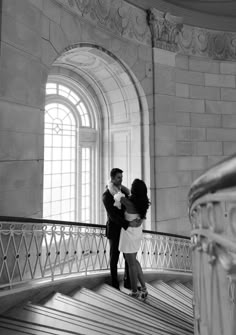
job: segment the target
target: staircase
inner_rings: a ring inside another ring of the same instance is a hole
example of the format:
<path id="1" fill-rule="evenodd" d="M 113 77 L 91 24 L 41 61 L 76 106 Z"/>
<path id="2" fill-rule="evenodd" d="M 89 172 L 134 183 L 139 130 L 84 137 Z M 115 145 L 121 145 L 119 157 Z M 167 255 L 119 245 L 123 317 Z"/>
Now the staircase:
<path id="1" fill-rule="evenodd" d="M 154 334 L 157 335 L 186 335 L 193 334 L 192 286 L 190 282 L 184 283 L 174 280 L 167 281 L 159 280 L 152 280 L 147 285 L 149 295 L 145 302 L 139 300 L 128 296 L 129 291 L 122 287 L 121 292 L 104 283 L 92 289 L 84 288 L 86 287 L 74 289 L 66 295 L 58 292 L 38 301 L 30 301 L 20 306 L 14 307 L 0 315 L 0 335 L 23 335 L 27 334 L 38 335 L 65 335 L 73 334 L 96 335 L 121 335 L 125 334 L 146 335 Z"/>

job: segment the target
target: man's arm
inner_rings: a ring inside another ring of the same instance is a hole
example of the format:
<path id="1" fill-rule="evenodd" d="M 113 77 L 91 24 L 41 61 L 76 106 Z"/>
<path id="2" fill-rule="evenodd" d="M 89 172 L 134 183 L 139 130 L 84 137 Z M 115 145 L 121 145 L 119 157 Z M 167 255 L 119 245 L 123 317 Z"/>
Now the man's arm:
<path id="1" fill-rule="evenodd" d="M 142 225 L 143 221 L 142 219 L 138 218 L 134 219 L 133 221 L 129 221 L 129 227 L 134 227 L 136 228 Z M 120 200 L 120 201 L 126 208 L 130 206 L 130 201 L 129 199 L 125 197 L 121 197 Z"/>
<path id="2" fill-rule="evenodd" d="M 109 197 L 105 194 L 103 196 L 103 203 L 106 209 L 108 217 L 109 217 L 111 221 L 115 223 L 117 225 L 125 229 L 125 230 L 128 228 L 129 224 L 129 222 L 125 220 L 121 212 L 117 207 L 113 206 L 113 198 Z"/>
<path id="3" fill-rule="evenodd" d="M 129 227 L 135 227 L 136 228 L 142 225 L 143 221 L 142 219 L 137 218 L 135 219 L 134 220 L 129 222 Z"/>

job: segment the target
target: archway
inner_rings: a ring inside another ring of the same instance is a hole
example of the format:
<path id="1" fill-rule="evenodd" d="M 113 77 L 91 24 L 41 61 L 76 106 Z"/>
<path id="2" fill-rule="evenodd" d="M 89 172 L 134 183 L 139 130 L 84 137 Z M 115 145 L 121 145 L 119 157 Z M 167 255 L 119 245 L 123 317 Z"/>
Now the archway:
<path id="1" fill-rule="evenodd" d="M 144 123 L 142 119 L 143 101 L 141 104 L 141 95 L 139 91 L 138 83 L 125 65 L 112 54 L 106 50 L 98 46 L 81 43 L 68 48 L 63 53 L 52 65 L 47 82 L 60 80 L 58 81 L 62 84 L 69 81 L 85 94 L 90 102 L 92 107 L 92 112 L 95 116 L 97 126 L 96 145 L 95 149 L 93 178 L 94 182 L 93 194 L 94 198 L 94 205 L 93 210 L 95 214 L 93 217 L 93 223 L 104 223 L 104 211 L 101 201 L 101 197 L 109 176 L 109 172 L 112 167 L 120 167 L 124 172 L 124 184 L 129 186 L 134 178 L 144 178 L 143 157 L 144 153 L 143 144 Z M 80 136 L 82 137 L 87 135 L 81 131 Z"/>

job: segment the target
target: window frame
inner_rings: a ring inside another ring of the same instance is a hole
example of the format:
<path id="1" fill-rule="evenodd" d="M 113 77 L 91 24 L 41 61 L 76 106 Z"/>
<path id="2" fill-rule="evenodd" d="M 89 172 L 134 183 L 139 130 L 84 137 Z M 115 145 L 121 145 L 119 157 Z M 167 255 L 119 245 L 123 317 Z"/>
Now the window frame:
<path id="1" fill-rule="evenodd" d="M 91 166 L 90 177 L 90 222 L 94 223 L 97 215 L 97 224 L 99 220 L 97 214 L 98 210 L 96 202 L 98 186 L 97 184 L 98 168 L 99 164 L 98 160 L 99 156 L 99 139 L 97 125 L 97 121 L 95 117 L 95 107 L 90 98 L 89 94 L 82 89 L 79 85 L 79 82 L 77 87 L 76 83 L 69 83 L 69 80 L 59 79 L 59 76 L 53 76 L 48 78 L 48 83 L 52 83 L 65 86 L 77 95 L 84 104 L 90 120 L 90 127 L 84 126 L 81 123 L 81 118 L 75 104 L 74 104 L 66 97 L 59 95 L 58 93 L 54 94 L 46 94 L 45 108 L 49 103 L 58 103 L 63 105 L 69 109 L 75 118 L 76 124 L 76 140 L 75 159 L 76 163 L 75 192 L 75 221 L 82 221 L 82 199 L 80 189 L 82 189 L 81 178 L 82 173 L 81 169 L 82 161 L 81 162 L 82 149 L 86 147 L 90 148 L 91 154 L 90 161 L 91 159 L 90 168 Z M 81 133 L 86 135 L 85 140 L 81 139 Z"/>

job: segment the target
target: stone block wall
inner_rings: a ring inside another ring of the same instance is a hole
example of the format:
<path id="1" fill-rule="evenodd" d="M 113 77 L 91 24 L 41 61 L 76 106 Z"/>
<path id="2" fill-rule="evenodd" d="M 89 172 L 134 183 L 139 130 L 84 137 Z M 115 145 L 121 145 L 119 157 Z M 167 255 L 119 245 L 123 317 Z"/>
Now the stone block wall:
<path id="1" fill-rule="evenodd" d="M 200 41 L 202 31 L 183 35 L 187 37 L 179 50 L 169 51 L 152 46 L 150 28 L 147 23 L 146 13 L 122 1 L 113 0 L 105 2 L 90 1 L 87 9 L 85 2 L 58 0 L 2 0 L 1 20 L 0 107 L 0 215 L 29 216 L 42 217 L 43 164 L 43 144 L 45 86 L 52 64 L 68 50 L 84 45 L 96 47 L 103 56 L 103 60 L 110 64 L 114 71 L 121 68 L 129 73 L 129 85 L 122 86 L 127 97 L 121 101 L 114 78 L 98 81 L 97 87 L 103 87 L 96 99 L 101 100 L 105 92 L 107 100 L 103 100 L 105 108 L 109 109 L 112 117 L 110 137 L 105 133 L 104 142 L 116 151 L 115 164 L 119 163 L 122 157 L 125 166 L 128 159 L 132 159 L 131 176 L 138 174 L 148 183 L 152 202 L 150 219 L 146 228 L 155 230 L 186 235 L 191 230 L 187 214 L 187 193 L 192 182 L 207 168 L 236 151 L 236 87 L 235 83 L 236 67 L 235 62 L 221 59 L 213 60 L 206 54 L 212 44 L 199 56 L 193 56 L 188 48 L 188 36 L 192 36 L 193 42 Z M 125 113 L 119 113 L 122 108 L 129 110 L 131 142 L 127 145 L 126 156 L 122 150 L 123 138 L 118 133 L 123 129 Z M 104 164 L 108 175 L 110 157 L 108 148 L 106 153 L 102 152 Z M 117 71 L 117 77 L 122 76 L 123 81 L 127 80 L 126 73 Z M 101 119 L 108 124 L 108 117 L 103 114 Z M 116 140 L 115 147 L 111 141 L 112 135 Z M 120 67 L 112 67 L 119 61 Z M 202 35 L 209 36 L 207 31 Z"/>
<path id="2" fill-rule="evenodd" d="M 42 213 L 43 150 L 43 118 L 44 100 L 42 92 L 42 87 L 45 80 L 45 67 L 42 63 L 40 58 L 41 48 L 41 20 L 40 13 L 36 8 L 25 1 L 3 1 L 0 2 L 2 6 L 1 13 L 1 38 L 0 87 L 0 205 L 0 214 L 3 215 L 41 217 Z"/>
<path id="3" fill-rule="evenodd" d="M 235 139 L 236 92 L 235 64 L 231 62 L 217 61 L 200 57 L 196 57 L 177 54 L 174 59 L 170 52 L 166 51 L 167 57 L 159 57 L 159 49 L 155 49 L 155 125 L 155 147 L 156 173 L 155 177 L 157 190 L 156 207 L 157 230 L 187 235 L 190 231 L 187 207 L 187 196 L 189 188 L 192 182 L 209 167 L 236 151 Z"/>

